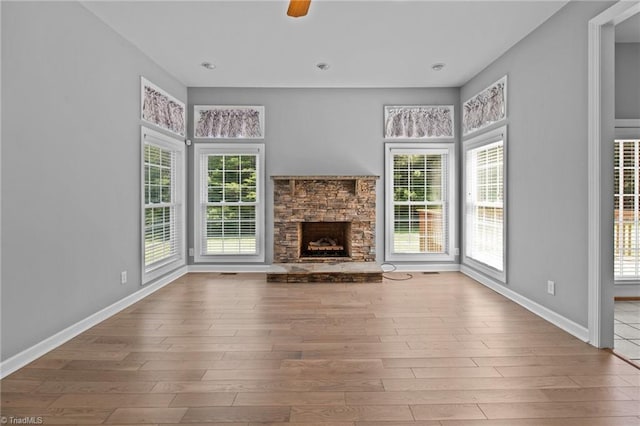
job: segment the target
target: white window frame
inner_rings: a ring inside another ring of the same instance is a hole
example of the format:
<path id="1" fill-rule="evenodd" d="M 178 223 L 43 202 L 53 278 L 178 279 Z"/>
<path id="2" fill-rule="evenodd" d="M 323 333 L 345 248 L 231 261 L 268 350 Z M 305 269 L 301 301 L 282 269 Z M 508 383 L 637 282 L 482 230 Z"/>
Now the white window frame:
<path id="1" fill-rule="evenodd" d="M 141 130 L 141 244 L 142 285 L 146 284 L 186 264 L 185 248 L 186 244 L 186 164 L 185 145 L 183 141 L 146 127 L 142 125 Z M 175 180 L 172 189 L 172 196 L 176 214 L 176 225 L 180 228 L 174 234 L 177 240 L 176 245 L 177 254 L 161 261 L 153 263 L 147 266 L 145 262 L 145 212 L 146 208 L 145 199 L 145 157 L 144 150 L 147 143 L 152 144 L 162 149 L 172 151 L 176 153 L 174 174 Z"/>
<path id="2" fill-rule="evenodd" d="M 265 178 L 264 155 L 265 149 L 263 144 L 236 143 L 232 144 L 214 143 L 195 143 L 194 148 L 194 195 L 193 199 L 194 223 L 194 263 L 263 263 L 265 259 Z M 202 197 L 206 195 L 207 188 L 203 188 L 202 181 L 202 156 L 217 155 L 257 155 L 257 161 L 256 167 L 257 179 L 256 228 L 256 244 L 257 254 L 218 254 L 214 255 L 202 253 L 201 242 L 206 231 L 202 211 Z"/>
<path id="3" fill-rule="evenodd" d="M 507 284 L 507 250 L 508 194 L 508 176 L 507 172 L 508 168 L 507 151 L 507 126 L 502 126 L 468 139 L 463 142 L 463 151 L 462 155 L 463 161 L 462 176 L 463 198 L 462 220 L 463 230 L 463 246 L 461 252 L 462 260 L 462 264 L 472 268 L 502 283 Z M 503 247 L 502 271 L 467 255 L 468 250 L 469 234 L 467 220 L 468 198 L 470 194 L 468 186 L 468 162 L 467 158 L 469 150 L 474 150 L 481 147 L 493 144 L 500 141 L 503 142 Z"/>
<path id="4" fill-rule="evenodd" d="M 385 143 L 385 250 L 385 261 L 455 261 L 456 229 L 456 203 L 457 197 L 455 183 L 456 170 L 455 163 L 455 147 L 453 143 L 421 143 Z M 394 206 L 393 157 L 397 154 L 447 154 L 448 160 L 446 182 L 446 190 L 443 194 L 443 201 L 446 205 L 446 217 L 448 233 L 447 246 L 444 253 L 397 253 L 393 252 L 394 242 Z"/>
<path id="5" fill-rule="evenodd" d="M 616 122 L 614 145 L 615 147 L 615 142 L 622 140 L 640 140 L 640 120 L 617 120 Z M 626 276 L 614 275 L 615 284 L 622 285 L 630 284 L 631 285 L 635 285 L 640 283 L 640 276 Z M 635 188 L 636 192 L 640 192 L 640 185 L 637 181 Z M 618 188 L 614 188 L 614 194 L 617 194 Z M 616 248 L 614 240 L 614 253 Z M 616 218 L 614 216 L 614 227 Z M 616 260 L 614 256 L 614 263 Z"/>

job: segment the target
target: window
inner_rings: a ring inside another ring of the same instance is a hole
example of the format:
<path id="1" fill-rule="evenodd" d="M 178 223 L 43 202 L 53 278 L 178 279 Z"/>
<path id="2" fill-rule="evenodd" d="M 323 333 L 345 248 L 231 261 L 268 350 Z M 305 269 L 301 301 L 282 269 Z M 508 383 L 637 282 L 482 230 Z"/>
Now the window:
<path id="1" fill-rule="evenodd" d="M 465 263 L 501 281 L 506 282 L 505 263 L 505 159 L 506 127 L 503 127 L 464 142 L 465 158 Z"/>
<path id="2" fill-rule="evenodd" d="M 264 250 L 263 179 L 262 174 L 264 145 L 252 144 L 235 145 L 217 144 L 196 144 L 196 217 L 195 221 L 196 261 L 243 262 L 264 262 Z"/>
<path id="3" fill-rule="evenodd" d="M 450 244 L 454 239 L 454 215 L 455 209 L 453 191 L 454 162 L 452 144 L 429 144 L 428 148 L 423 144 L 387 144 L 386 165 L 387 174 L 386 207 L 387 211 L 386 260 L 427 261 L 455 260 Z"/>
<path id="4" fill-rule="evenodd" d="M 176 268 L 185 264 L 184 247 L 184 169 L 184 143 L 160 133 L 143 127 L 142 132 L 142 185 L 143 213 L 142 217 L 143 229 L 143 283 L 148 282 Z"/>
<path id="5" fill-rule="evenodd" d="M 639 215 L 640 205 L 639 177 L 640 159 L 640 139 L 617 139 L 614 143 L 615 148 L 614 155 L 614 274 L 616 280 L 640 280 L 640 219 Z"/>

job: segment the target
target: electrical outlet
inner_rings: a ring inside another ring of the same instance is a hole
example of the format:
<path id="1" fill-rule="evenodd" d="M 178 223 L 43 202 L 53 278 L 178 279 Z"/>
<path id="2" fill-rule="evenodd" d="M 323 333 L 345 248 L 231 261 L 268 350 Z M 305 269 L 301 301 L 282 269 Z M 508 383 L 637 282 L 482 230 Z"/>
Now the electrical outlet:
<path id="1" fill-rule="evenodd" d="M 194 248 L 189 248 L 188 251 L 189 256 L 192 257 L 194 256 Z"/>
<path id="2" fill-rule="evenodd" d="M 454 250 L 454 254 L 456 255 L 460 255 L 460 250 L 459 248 L 455 248 Z"/>
<path id="3" fill-rule="evenodd" d="M 547 283 L 547 293 L 551 295 L 555 295 L 555 282 L 549 280 Z"/>
<path id="4" fill-rule="evenodd" d="M 123 284 L 123 285 L 127 283 L 127 272 L 126 270 L 121 272 L 121 284 Z"/>

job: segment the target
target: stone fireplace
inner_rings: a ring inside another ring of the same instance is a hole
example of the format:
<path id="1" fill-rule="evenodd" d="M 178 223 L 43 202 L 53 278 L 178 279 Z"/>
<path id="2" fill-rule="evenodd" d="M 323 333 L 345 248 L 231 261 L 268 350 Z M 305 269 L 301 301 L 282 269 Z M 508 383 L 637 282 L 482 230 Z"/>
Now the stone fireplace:
<path id="1" fill-rule="evenodd" d="M 376 182 L 379 176 L 273 176 L 274 186 L 274 263 L 333 262 L 375 262 L 375 238 Z"/>

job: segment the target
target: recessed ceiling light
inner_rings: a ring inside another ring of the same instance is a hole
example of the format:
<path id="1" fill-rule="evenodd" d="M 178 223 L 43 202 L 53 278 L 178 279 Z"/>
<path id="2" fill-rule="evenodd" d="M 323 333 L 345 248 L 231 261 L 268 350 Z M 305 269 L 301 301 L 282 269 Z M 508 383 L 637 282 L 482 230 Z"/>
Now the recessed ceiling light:
<path id="1" fill-rule="evenodd" d="M 201 66 L 206 69 L 211 70 L 215 69 L 216 68 L 215 64 L 208 62 L 204 62 L 200 64 L 202 65 Z"/>
<path id="2" fill-rule="evenodd" d="M 316 67 L 322 71 L 325 71 L 329 69 L 330 67 L 331 66 L 327 63 L 322 62 L 317 64 L 316 63 Z"/>
<path id="3" fill-rule="evenodd" d="M 432 70 L 437 71 L 441 71 L 445 66 L 445 64 L 443 63 L 437 63 L 433 65 L 432 66 Z"/>

